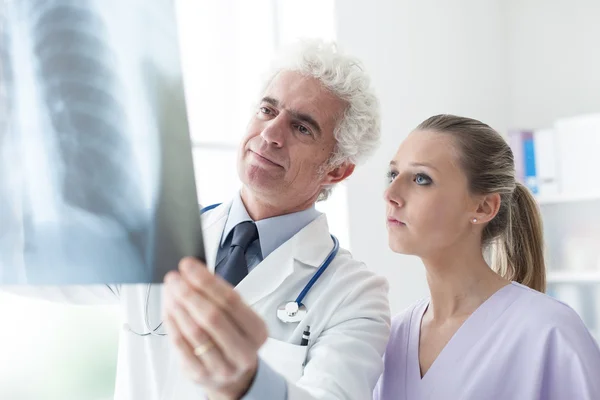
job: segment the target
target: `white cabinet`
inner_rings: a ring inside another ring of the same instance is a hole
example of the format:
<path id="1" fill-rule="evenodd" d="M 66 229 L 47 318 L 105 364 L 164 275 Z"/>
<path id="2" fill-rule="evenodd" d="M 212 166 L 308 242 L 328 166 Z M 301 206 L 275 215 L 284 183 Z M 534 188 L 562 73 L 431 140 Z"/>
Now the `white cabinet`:
<path id="1" fill-rule="evenodd" d="M 577 312 L 596 339 L 600 342 L 600 194 L 588 194 L 590 195 L 541 197 L 538 199 L 544 223 L 544 235 L 546 247 L 547 278 L 548 284 L 547 293 L 572 307 Z"/>

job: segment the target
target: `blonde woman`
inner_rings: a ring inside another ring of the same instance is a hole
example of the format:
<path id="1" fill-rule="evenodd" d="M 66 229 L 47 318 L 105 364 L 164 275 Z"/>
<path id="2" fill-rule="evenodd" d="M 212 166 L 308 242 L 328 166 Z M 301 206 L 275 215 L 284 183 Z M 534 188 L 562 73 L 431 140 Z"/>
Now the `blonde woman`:
<path id="1" fill-rule="evenodd" d="M 494 399 L 600 399 L 600 350 L 576 313 L 570 308 L 545 294 L 545 272 L 541 220 L 535 200 L 526 188 L 515 181 L 513 154 L 503 138 L 490 127 L 476 120 L 448 115 L 438 115 L 425 120 L 401 145 L 390 165 L 389 184 L 384 196 L 387 204 L 387 223 L 390 248 L 397 253 L 416 255 L 421 258 L 426 268 L 430 297 L 418 302 L 394 319 L 391 337 L 386 351 L 384 372 L 374 392 L 374 399 L 454 399 L 471 400 Z M 491 250 L 491 269 L 484 257 L 485 250 Z"/>

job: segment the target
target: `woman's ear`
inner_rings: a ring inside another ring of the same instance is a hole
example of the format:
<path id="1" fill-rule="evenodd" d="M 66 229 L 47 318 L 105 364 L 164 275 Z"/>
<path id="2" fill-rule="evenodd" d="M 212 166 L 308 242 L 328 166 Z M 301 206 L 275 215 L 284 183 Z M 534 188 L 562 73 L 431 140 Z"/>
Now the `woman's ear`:
<path id="1" fill-rule="evenodd" d="M 480 223 L 487 223 L 495 217 L 499 211 L 501 203 L 501 199 L 500 194 L 496 193 L 491 194 L 487 195 L 481 197 L 478 203 L 476 211 L 472 215 L 471 222 L 475 224 Z"/>

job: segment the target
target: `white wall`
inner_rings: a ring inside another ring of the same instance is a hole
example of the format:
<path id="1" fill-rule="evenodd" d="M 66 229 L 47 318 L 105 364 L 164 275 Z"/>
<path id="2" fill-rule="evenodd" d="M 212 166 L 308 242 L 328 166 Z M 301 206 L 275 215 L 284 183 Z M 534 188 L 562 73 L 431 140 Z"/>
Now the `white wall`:
<path id="1" fill-rule="evenodd" d="M 600 0 L 509 0 L 508 5 L 509 75 L 510 84 L 509 101 L 509 123 L 511 127 L 542 128 L 551 126 L 555 119 L 580 114 L 600 111 Z"/>
<path id="2" fill-rule="evenodd" d="M 383 138 L 380 150 L 369 163 L 359 168 L 348 183 L 348 203 L 350 215 L 350 240 L 353 254 L 389 279 L 392 312 L 396 313 L 427 293 L 424 269 L 418 259 L 394 254 L 388 249 L 385 222 L 385 207 L 382 199 L 388 162 L 402 140 L 419 122 L 432 115 L 440 113 L 453 113 L 480 119 L 503 132 L 507 127 L 507 97 L 505 10 L 501 0 L 426 0 L 422 1 L 402 0 L 341 0 L 336 2 L 337 39 L 341 46 L 362 59 L 373 79 L 382 103 Z"/>

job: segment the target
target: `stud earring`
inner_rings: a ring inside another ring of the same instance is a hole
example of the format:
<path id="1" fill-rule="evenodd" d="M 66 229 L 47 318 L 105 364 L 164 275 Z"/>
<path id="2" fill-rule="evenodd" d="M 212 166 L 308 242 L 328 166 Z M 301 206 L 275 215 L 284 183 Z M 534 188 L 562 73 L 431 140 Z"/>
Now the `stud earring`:
<path id="1" fill-rule="evenodd" d="M 473 218 L 472 221 L 474 223 L 478 222 L 477 221 L 477 218 Z"/>

